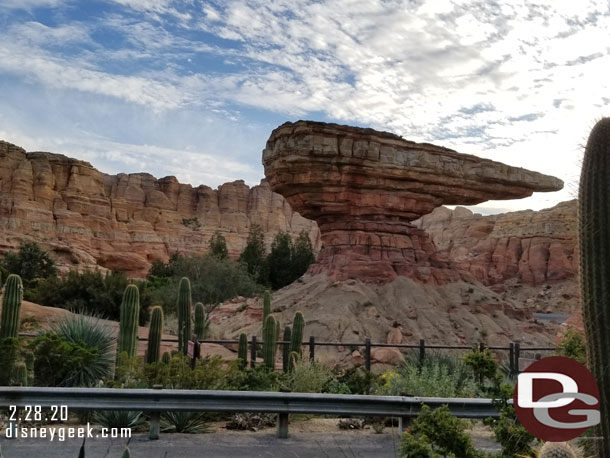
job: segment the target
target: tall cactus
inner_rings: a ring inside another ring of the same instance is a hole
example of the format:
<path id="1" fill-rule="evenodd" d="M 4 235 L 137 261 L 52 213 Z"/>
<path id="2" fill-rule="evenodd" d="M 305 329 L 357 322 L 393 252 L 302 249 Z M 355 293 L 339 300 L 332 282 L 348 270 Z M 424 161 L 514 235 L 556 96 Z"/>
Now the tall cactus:
<path id="1" fill-rule="evenodd" d="M 275 365 L 275 356 L 276 352 L 277 342 L 276 326 L 277 324 L 273 315 L 268 315 L 266 319 L 264 324 L 263 347 L 263 351 L 264 363 L 267 368 L 273 370 Z"/>
<path id="2" fill-rule="evenodd" d="M 197 302 L 194 307 L 194 333 L 197 337 L 197 339 L 201 340 L 205 338 L 206 328 L 206 319 L 204 306 L 201 302 Z"/>
<path id="3" fill-rule="evenodd" d="M 25 363 L 21 362 L 16 365 L 14 371 L 15 369 L 15 380 L 19 385 L 20 386 L 28 386 L 28 373 L 27 368 Z"/>
<path id="4" fill-rule="evenodd" d="M 17 338 L 18 336 L 20 322 L 19 319 L 21 306 L 23 295 L 23 287 L 21 278 L 18 275 L 12 274 L 6 279 L 0 324 L 0 338 L 4 338 L 8 337 Z"/>
<path id="5" fill-rule="evenodd" d="M 300 356 L 301 355 L 304 325 L 304 318 L 302 312 L 296 312 L 293 321 L 293 326 L 292 331 L 290 351 L 295 352 Z"/>
<path id="6" fill-rule="evenodd" d="M 139 303 L 139 291 L 136 285 L 132 284 L 125 289 L 122 302 L 120 309 L 119 338 L 118 343 L 118 354 L 126 352 L 128 357 L 135 357 L 137 349 L 137 335 L 140 306 Z"/>
<path id="7" fill-rule="evenodd" d="M 189 279 L 184 276 L 180 281 L 179 288 L 179 292 L 177 305 L 178 315 L 178 324 L 179 350 L 186 355 L 188 351 L 188 342 L 191 337 L 191 307 L 192 303 L 191 294 L 191 287 Z"/>
<path id="8" fill-rule="evenodd" d="M 238 353 L 239 365 L 241 369 L 245 368 L 247 364 L 248 342 L 247 336 L 245 333 L 241 333 L 239 337 L 238 349 Z"/>
<path id="9" fill-rule="evenodd" d="M 270 315 L 271 311 L 271 296 L 269 290 L 265 290 L 263 298 L 263 315 L 262 319 L 263 325 L 263 333 L 264 333 L 266 318 Z"/>
<path id="10" fill-rule="evenodd" d="M 164 316 L 162 307 L 156 305 L 152 310 L 151 319 L 149 329 L 147 357 L 147 363 L 154 363 L 159 361 Z"/>
<path id="11" fill-rule="evenodd" d="M 610 334 L 608 330 L 610 326 L 610 266 L 610 118 L 604 118 L 596 123 L 589 136 L 585 151 L 580 180 L 579 197 L 579 211 L 580 280 L 583 315 L 585 326 L 587 358 L 589 367 L 597 381 L 600 391 L 601 424 L 596 435 L 605 438 L 595 442 L 597 450 L 596 456 L 600 458 L 610 458 L 610 370 Z"/>
<path id="12" fill-rule="evenodd" d="M 287 325 L 284 330 L 282 341 L 287 343 L 282 344 L 282 355 L 283 371 L 288 373 L 289 367 L 290 344 L 291 340 L 291 328 Z"/>

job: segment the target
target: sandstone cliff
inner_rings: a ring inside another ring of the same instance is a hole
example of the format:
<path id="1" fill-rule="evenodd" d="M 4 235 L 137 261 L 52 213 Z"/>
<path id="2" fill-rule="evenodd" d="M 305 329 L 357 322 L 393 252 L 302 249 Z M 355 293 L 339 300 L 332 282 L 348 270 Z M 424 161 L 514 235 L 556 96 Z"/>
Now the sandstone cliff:
<path id="1" fill-rule="evenodd" d="M 250 225 L 256 223 L 263 227 L 268 245 L 279 229 L 296 235 L 303 229 L 308 231 L 315 247 L 319 247 L 319 233 L 316 225 L 293 211 L 283 197 L 272 192 L 266 183 L 250 188 L 242 181 L 223 184 L 216 190 L 203 185 L 196 187 L 179 183 L 175 177 L 156 178 L 146 173 L 110 175 L 99 172 L 88 163 L 57 154 L 42 152 L 27 153 L 24 149 L 0 140 L 0 254 L 16 247 L 20 241 L 35 240 L 51 251 L 61 269 L 85 269 L 98 267 L 122 271 L 131 276 L 143 277 L 154 260 L 167 260 L 171 252 L 206 253 L 209 239 L 216 230 L 220 230 L 227 240 L 230 255 L 237 256 L 245 245 Z"/>

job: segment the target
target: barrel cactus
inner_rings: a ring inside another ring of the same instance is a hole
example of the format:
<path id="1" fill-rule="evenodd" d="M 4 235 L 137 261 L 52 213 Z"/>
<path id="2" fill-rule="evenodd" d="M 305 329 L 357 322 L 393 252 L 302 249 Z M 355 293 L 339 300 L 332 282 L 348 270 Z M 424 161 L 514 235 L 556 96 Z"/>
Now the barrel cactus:
<path id="1" fill-rule="evenodd" d="M 296 312 L 293 321 L 293 326 L 292 331 L 290 351 L 295 352 L 299 355 L 301 355 L 301 349 L 303 337 L 304 323 L 304 318 L 302 312 Z"/>
<path id="2" fill-rule="evenodd" d="M 128 357 L 135 357 L 137 349 L 137 333 L 140 307 L 139 302 L 139 291 L 136 285 L 128 285 L 124 293 L 120 311 L 119 335 L 118 344 L 118 354 L 126 353 Z"/>
<path id="3" fill-rule="evenodd" d="M 205 339 L 206 329 L 206 319 L 204 306 L 201 302 L 197 302 L 194 307 L 194 333 L 199 341 Z"/>
<path id="4" fill-rule="evenodd" d="M 538 454 L 538 458 L 578 458 L 578 456 L 574 450 L 566 443 L 546 442 L 540 450 Z"/>
<path id="5" fill-rule="evenodd" d="M 191 293 L 191 287 L 189 279 L 184 276 L 180 281 L 177 307 L 178 313 L 178 324 L 179 350 L 186 355 L 188 351 L 188 342 L 191 337 L 191 308 L 192 304 Z"/>
<path id="6" fill-rule="evenodd" d="M 597 458 L 610 458 L 610 373 L 607 369 L 610 365 L 610 334 L 608 330 L 610 326 L 610 269 L 608 265 L 610 259 L 610 118 L 603 118 L 593 127 L 587 142 L 581 173 L 579 193 L 579 210 L 580 281 L 583 315 L 585 326 L 587 359 L 589 368 L 596 379 L 600 390 L 600 398 L 601 421 L 597 435 L 604 438 L 596 442 Z"/>
<path id="7" fill-rule="evenodd" d="M 248 342 L 246 334 L 242 333 L 239 337 L 238 350 L 238 356 L 240 368 L 245 368 L 247 364 L 247 358 Z"/>
<path id="8" fill-rule="evenodd" d="M 283 371 L 288 373 L 289 365 L 290 346 L 291 336 L 291 328 L 287 325 L 284 330 L 282 341 L 284 342 L 282 345 L 282 355 Z"/>
<path id="9" fill-rule="evenodd" d="M 17 338 L 18 336 L 20 322 L 19 319 L 23 294 L 23 287 L 21 278 L 18 275 L 12 274 L 7 278 L 4 290 L 4 294 L 2 306 L 2 312 L 0 320 L 0 338 L 4 338 L 8 337 Z"/>
<path id="10" fill-rule="evenodd" d="M 275 357 L 277 345 L 276 322 L 274 317 L 270 314 L 266 318 L 264 326 L 263 345 L 263 352 L 264 362 L 265 366 L 269 369 L 274 369 L 275 363 Z"/>
<path id="11" fill-rule="evenodd" d="M 161 359 L 164 364 L 169 364 L 171 359 L 171 356 L 169 352 L 164 352 Z"/>
<path id="12" fill-rule="evenodd" d="M 15 373 L 15 380 L 19 386 L 28 386 L 28 373 L 27 368 L 25 363 L 21 362 L 16 365 L 14 369 Z"/>
<path id="13" fill-rule="evenodd" d="M 161 341 L 163 328 L 163 323 L 164 317 L 162 308 L 159 305 L 152 308 L 149 330 L 147 356 L 146 363 L 154 363 L 159 361 Z"/>

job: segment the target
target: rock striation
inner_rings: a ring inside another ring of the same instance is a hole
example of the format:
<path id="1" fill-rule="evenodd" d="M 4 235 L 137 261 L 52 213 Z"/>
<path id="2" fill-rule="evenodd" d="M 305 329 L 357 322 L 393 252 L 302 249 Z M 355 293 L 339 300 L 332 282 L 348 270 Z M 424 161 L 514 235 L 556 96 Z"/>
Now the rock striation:
<path id="1" fill-rule="evenodd" d="M 469 273 L 485 285 L 500 285 L 511 279 L 517 279 L 520 284 L 535 286 L 576 277 L 578 269 L 577 236 L 577 201 L 573 200 L 561 203 L 552 208 L 536 211 L 528 210 L 495 215 L 482 216 L 462 207 L 457 207 L 453 210 L 441 206 L 413 223 L 427 232 L 441 256 L 448 260 L 452 267 Z"/>
<path id="2" fill-rule="evenodd" d="M 306 121 L 284 124 L 273 131 L 263 152 L 263 166 L 272 190 L 284 196 L 293 208 L 305 217 L 317 221 L 323 246 L 311 273 L 325 272 L 338 280 L 355 278 L 370 282 L 388 282 L 399 276 L 408 276 L 424 282 L 442 283 L 459 279 L 459 272 L 448 268 L 448 260 L 437 251 L 424 231 L 411 223 L 441 205 L 471 205 L 494 199 L 515 199 L 529 196 L 534 192 L 556 191 L 563 187 L 563 182 L 556 178 L 429 144 L 412 142 L 390 133 L 361 128 Z"/>
<path id="3" fill-rule="evenodd" d="M 202 254 L 208 250 L 208 241 L 217 229 L 226 237 L 230 255 L 237 256 L 245 245 L 250 225 L 255 223 L 263 227 L 268 245 L 279 229 L 295 235 L 302 230 L 308 231 L 315 247 L 319 246 L 319 233 L 315 224 L 294 212 L 284 198 L 272 192 L 266 181 L 250 189 L 242 180 L 223 184 L 216 190 L 204 185 L 196 187 L 181 183 L 173 176 L 158 179 L 147 173 L 109 175 L 100 172 L 86 162 L 47 152 L 28 152 L 15 145 L 0 140 L 0 253 L 16 248 L 20 241 L 36 241 L 52 251 L 61 269 L 89 269 L 98 267 L 122 271 L 134 277 L 144 277 L 152 262 L 167 259 L 172 252 Z"/>

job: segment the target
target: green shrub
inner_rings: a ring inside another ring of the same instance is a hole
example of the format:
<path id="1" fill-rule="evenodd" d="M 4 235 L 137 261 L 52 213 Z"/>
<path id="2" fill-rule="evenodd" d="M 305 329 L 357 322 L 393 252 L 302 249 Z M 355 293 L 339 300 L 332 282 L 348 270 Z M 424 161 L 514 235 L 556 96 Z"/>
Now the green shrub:
<path id="1" fill-rule="evenodd" d="M 270 371 L 262 365 L 254 368 L 246 368 L 240 371 L 235 380 L 235 389 L 242 391 L 278 391 L 281 386 L 286 386 L 287 382 L 286 373 Z"/>
<path id="2" fill-rule="evenodd" d="M 369 371 L 364 367 L 360 365 L 355 365 L 345 369 L 335 369 L 335 377 L 337 384 L 346 386 L 351 394 L 365 394 L 367 395 L 374 391 L 382 382 L 381 376 Z"/>
<path id="3" fill-rule="evenodd" d="M 306 358 L 297 358 L 292 371 L 288 373 L 288 386 L 292 392 L 315 393 L 321 393 L 329 384 L 333 377 L 332 371 L 322 364 L 317 362 L 313 362 Z"/>
<path id="4" fill-rule="evenodd" d="M 216 231 L 211 238 L 209 242 L 210 254 L 215 257 L 222 260 L 228 258 L 228 250 L 226 240 L 224 236 L 219 232 L 221 231 Z"/>
<path id="5" fill-rule="evenodd" d="M 251 224 L 246 245 L 239 258 L 239 262 L 243 264 L 251 277 L 258 283 L 263 284 L 267 284 L 265 262 L 266 251 L 263 231 L 260 225 L 256 224 Z"/>
<path id="6" fill-rule="evenodd" d="M 11 386 L 20 383 L 18 371 L 18 366 L 31 359 L 32 354 L 27 347 L 23 344 L 21 340 L 17 338 L 7 337 L 0 340 L 0 386 Z M 28 385 L 30 384 L 30 380 L 28 378 Z M 29 367 L 28 372 L 32 369 Z"/>
<path id="7" fill-rule="evenodd" d="M 583 333 L 571 328 L 564 334 L 556 348 L 556 354 L 562 356 L 574 359 L 580 363 L 586 366 L 586 356 L 585 337 Z"/>
<path id="8" fill-rule="evenodd" d="M 453 416 L 446 405 L 432 410 L 424 404 L 419 415 L 413 422 L 408 432 L 404 434 L 400 444 L 401 456 L 434 456 L 453 456 L 463 458 L 483 458 L 485 454 L 476 450 L 471 439 L 465 431 L 468 425 L 466 421 Z"/>
<path id="9" fill-rule="evenodd" d="M 52 277 L 57 274 L 55 263 L 46 251 L 42 250 L 38 244 L 34 242 L 22 242 L 17 252 L 7 252 L 2 261 L 2 267 L 9 273 L 19 275 L 22 279 L 26 283 L 35 279 Z"/>

